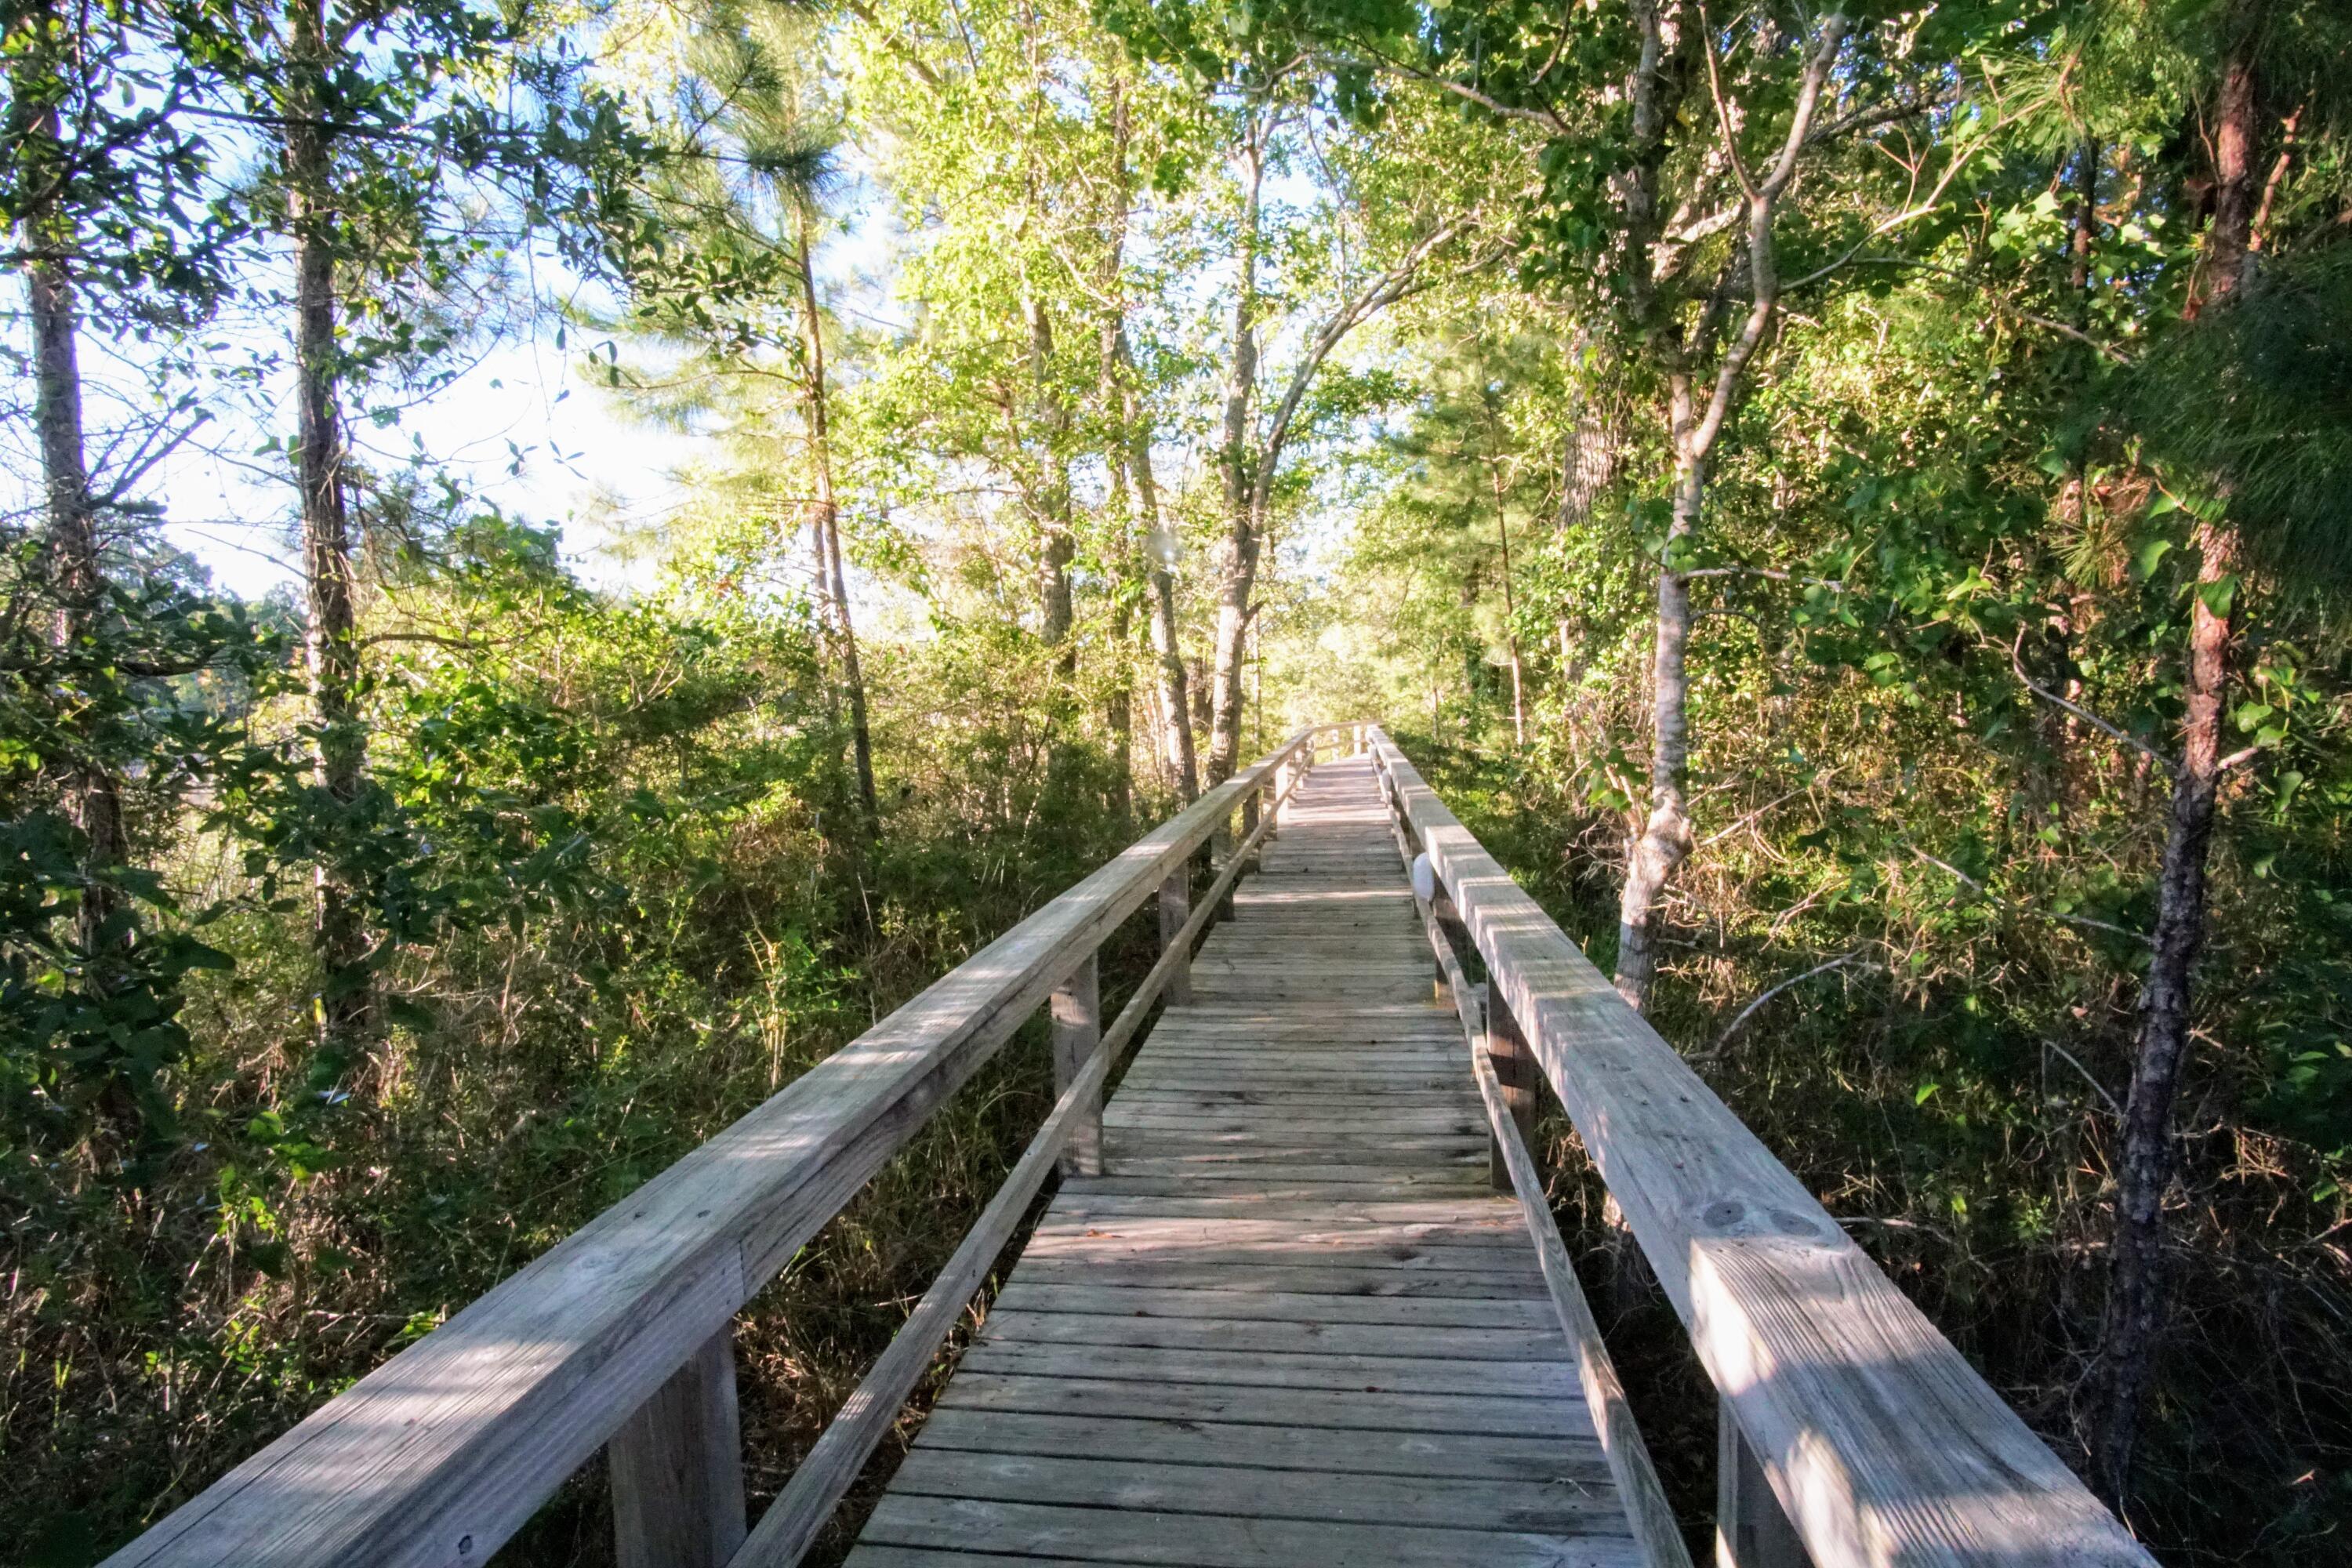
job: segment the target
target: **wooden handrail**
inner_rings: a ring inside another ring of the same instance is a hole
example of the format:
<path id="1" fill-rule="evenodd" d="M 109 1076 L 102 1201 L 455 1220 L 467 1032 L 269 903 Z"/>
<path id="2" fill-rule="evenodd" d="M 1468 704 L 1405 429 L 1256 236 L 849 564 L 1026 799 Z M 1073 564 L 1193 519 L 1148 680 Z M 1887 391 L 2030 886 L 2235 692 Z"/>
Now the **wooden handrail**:
<path id="1" fill-rule="evenodd" d="M 1433 907 L 1415 893 L 1415 905 L 1470 1047 L 1472 1070 L 1507 1179 L 1537 1250 L 1538 1266 L 1563 1331 L 1576 1356 L 1580 1385 L 1639 1554 L 1649 1568 L 1692 1568 L 1689 1554 L 1602 1337 L 1563 1245 L 1544 1183 L 1510 1109 L 1489 1053 L 1489 1019 Z M 1398 841 L 1409 866 L 1412 857 L 1401 828 Z"/>
<path id="2" fill-rule="evenodd" d="M 325 1405 L 110 1558 L 106 1568 L 302 1568 L 479 1564 L 676 1375 L 688 1375 L 737 1311 L 1112 932 L 1214 835 L 1327 725 L 1305 729 L 1041 909 L 860 1037 Z"/>
<path id="3" fill-rule="evenodd" d="M 1815 1568 L 2037 1568 L 2151 1567 L 2153 1560 L 1651 1026 L 1622 999 L 1576 946 L 1454 816 L 1386 735 L 1375 728 L 1370 744 L 1415 847 L 1425 854 L 1488 972 L 1490 989 L 1510 1010 L 1689 1333 L 1697 1353 Z"/>

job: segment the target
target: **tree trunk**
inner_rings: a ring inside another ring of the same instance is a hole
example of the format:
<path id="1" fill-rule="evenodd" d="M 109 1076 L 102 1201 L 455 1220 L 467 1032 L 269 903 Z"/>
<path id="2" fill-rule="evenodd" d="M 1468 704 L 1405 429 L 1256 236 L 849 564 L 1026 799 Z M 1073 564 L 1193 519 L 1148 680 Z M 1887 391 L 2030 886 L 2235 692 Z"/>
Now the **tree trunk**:
<path id="1" fill-rule="evenodd" d="M 78 346 L 78 307 L 67 261 L 77 238 L 72 222 L 53 208 L 22 225 L 23 247 L 34 258 L 25 267 L 26 303 L 34 337 L 34 412 L 43 467 L 47 569 L 56 605 L 52 642 L 70 658 L 87 654 L 104 610 L 107 586 L 88 477 Z M 124 858 L 127 842 L 119 782 L 99 758 L 84 753 L 65 758 L 62 783 L 68 813 L 83 836 L 80 868 L 83 885 L 75 918 L 77 945 L 90 966 L 88 984 L 98 993 L 112 988 L 110 956 L 127 945 L 129 933 L 106 934 L 121 901 L 108 876 Z M 19 159 L 37 179 L 52 179 L 62 162 L 56 110 L 44 106 L 24 138 Z M 20 103 L 37 102 L 41 89 L 29 79 L 38 68 L 28 59 L 15 73 Z"/>
<path id="2" fill-rule="evenodd" d="M 1150 573 L 1150 630 L 1158 673 L 1158 696 L 1167 750 L 1166 763 L 1182 801 L 1188 805 L 1198 796 L 1199 787 L 1187 674 L 1178 638 L 1173 574 L 1164 559 L 1154 563 Z"/>
<path id="3" fill-rule="evenodd" d="M 1251 412 L 1258 369 L 1255 315 L 1264 156 L 1261 122 L 1253 117 L 1246 140 L 1247 181 L 1238 237 L 1237 279 L 1219 464 L 1228 525 L 1217 556 L 1218 596 L 1214 635 L 1210 747 L 1203 781 L 1212 789 L 1232 776 L 1238 763 L 1245 647 L 1260 542 L 1256 505 L 1258 466 L 1267 459 L 1251 449 Z"/>
<path id="4" fill-rule="evenodd" d="M 1130 369 L 1125 337 L 1124 250 L 1130 214 L 1129 114 L 1124 79 L 1114 73 L 1108 78 L 1113 169 L 1111 207 L 1103 229 L 1107 237 L 1098 282 L 1105 307 L 1098 331 L 1098 401 L 1116 431 L 1106 457 L 1112 482 L 1112 509 L 1118 531 L 1119 581 L 1114 600 L 1111 633 L 1113 654 L 1112 687 L 1106 700 L 1105 721 L 1118 762 L 1110 792 L 1113 815 L 1124 826 L 1131 817 L 1133 752 L 1133 669 L 1131 589 L 1142 576 L 1136 500 L 1138 489 L 1147 481 L 1130 472 L 1138 404 L 1128 383 Z M 1148 439 L 1142 451 L 1146 467 L 1149 462 Z"/>
<path id="5" fill-rule="evenodd" d="M 1695 449 L 1691 376 L 1678 372 L 1670 380 L 1670 415 L 1677 457 L 1666 551 L 1658 571 L 1652 698 L 1651 810 L 1645 826 L 1629 843 L 1621 904 L 1619 943 L 1612 984 L 1632 1007 L 1645 1011 L 1655 975 L 1657 923 L 1665 889 L 1692 849 L 1694 840 L 1686 797 L 1688 748 L 1686 650 L 1692 621 L 1687 579 L 1674 568 L 1676 544 L 1696 531 L 1703 499 L 1705 457 Z"/>
<path id="6" fill-rule="evenodd" d="M 1689 339 L 1665 347 L 1674 466 L 1671 525 L 1659 569 L 1653 682 L 1654 740 L 1651 813 L 1643 831 L 1632 841 L 1621 901 L 1620 945 L 1613 984 L 1635 1010 L 1645 1010 L 1656 972 L 1656 921 L 1665 888 L 1694 846 L 1685 791 L 1689 742 L 1685 656 L 1692 621 L 1687 580 L 1679 569 L 1678 546 L 1697 531 L 1704 499 L 1706 465 L 1714 445 L 1738 406 L 1745 372 L 1777 324 L 1780 288 L 1773 243 L 1778 204 L 1790 184 L 1846 33 L 1847 19 L 1834 13 L 1823 17 L 1810 46 L 1790 123 L 1778 153 L 1759 180 L 1738 174 L 1746 193 L 1747 227 L 1744 254 L 1750 301 L 1738 331 L 1723 349 L 1704 405 L 1696 396 L 1696 368 L 1710 355 L 1728 289 L 1719 284 Z M 1627 197 L 1629 223 L 1637 216 L 1646 235 L 1654 209 L 1654 192 Z M 1644 59 L 1658 36 L 1654 10 L 1636 10 L 1636 21 L 1644 27 Z M 1717 100 L 1717 120 L 1727 148 L 1734 134 L 1729 109 Z M 1649 263 L 1645 241 L 1636 269 L 1646 274 Z M 1637 123 L 1654 112 L 1636 104 Z M 1713 40 L 1701 37 L 1696 47 L 1712 49 Z"/>
<path id="7" fill-rule="evenodd" d="M 1581 364 L 1572 384 L 1573 409 L 1569 440 L 1563 462 L 1559 525 L 1564 529 L 1580 527 L 1589 519 L 1593 506 L 1615 477 L 1617 441 L 1614 422 Z M 1586 349 L 1581 336 L 1575 348 L 1580 360 Z"/>
<path id="8" fill-rule="evenodd" d="M 2070 216 L 2069 258 L 2069 285 L 2075 309 L 2075 326 L 2087 329 L 2091 265 L 2097 227 L 2097 178 L 2102 150 L 2097 137 L 2085 139 L 2077 155 L 2074 193 Z"/>
<path id="9" fill-rule="evenodd" d="M 339 810 L 354 813 L 363 788 L 366 739 L 358 710 L 359 663 L 354 565 L 343 473 L 345 456 L 340 423 L 335 268 L 339 220 L 330 134 L 325 126 L 328 79 L 336 63 L 321 0 L 292 0 L 289 9 L 290 83 L 285 135 L 289 219 L 293 241 L 298 472 L 308 606 L 307 658 L 316 735 L 315 759 L 321 787 Z M 357 892 L 343 868 L 330 858 L 317 870 L 315 943 L 324 982 L 314 1009 L 321 1052 L 355 1066 L 373 1029 L 373 984 L 368 973 L 369 940 Z"/>
<path id="10" fill-rule="evenodd" d="M 2122 1129 L 2110 1292 L 2105 1317 L 2100 1365 L 2106 1395 L 2100 1458 L 2104 1480 L 2119 1511 L 2127 1499 L 2133 1451 L 2163 1318 L 2164 1199 L 2177 1163 L 2171 1121 L 2190 1024 L 2193 967 L 2205 939 L 2206 871 L 2220 778 L 2219 763 L 2232 630 L 2230 616 L 2212 613 L 2200 595 L 2192 610 L 2182 752 L 2171 799 L 2151 960 L 2140 991 L 2138 1037 Z M 2199 530 L 2200 589 L 2223 583 L 2235 567 L 2235 538 L 2225 527 Z"/>
<path id="11" fill-rule="evenodd" d="M 1070 568 L 1075 553 L 1071 510 L 1071 491 L 1063 447 L 1069 423 L 1068 408 L 1054 387 L 1052 360 L 1054 347 L 1050 311 L 1042 300 L 1033 296 L 1023 301 L 1029 332 L 1034 424 L 1039 435 L 1042 476 L 1036 502 L 1043 536 L 1036 567 L 1041 638 L 1056 650 L 1055 668 L 1066 680 L 1076 675 L 1076 647 L 1071 637 L 1074 616 Z"/>
<path id="12" fill-rule="evenodd" d="M 1199 794 L 1190 684 L 1181 650 L 1175 605 L 1175 540 L 1161 507 L 1153 464 L 1151 432 L 1138 402 L 1132 357 L 1122 329 L 1117 345 L 1121 380 L 1121 416 L 1128 446 L 1126 463 L 1133 482 L 1148 539 L 1147 617 L 1156 671 L 1155 689 L 1163 734 L 1164 763 L 1184 803 L 1189 805 Z"/>
<path id="13" fill-rule="evenodd" d="M 1515 596 L 1506 500 L 1500 471 L 1494 474 L 1503 595 L 1505 603 L 1507 647 L 1512 685 L 1515 748 L 1523 751 L 1526 745 L 1526 725 L 1522 664 L 1517 634 Z"/>
<path id="14" fill-rule="evenodd" d="M 2221 746 L 2230 678 L 2238 542 L 2231 525 L 2200 523 L 2194 539 L 2201 556 L 2187 657 L 2182 745 L 2171 796 L 2150 963 L 2141 987 L 2134 1067 L 2122 1124 L 2109 1295 L 2104 1317 L 2099 1373 L 2103 1396 L 2098 1454 L 2102 1482 L 2120 1512 L 2128 1502 L 2133 1457 L 2166 1313 L 2163 1204 L 2177 1167 L 2172 1120 L 2192 1016 L 2194 967 L 2206 936 L 2207 865 L 2218 799 Z M 2259 101 L 2255 63 L 2267 0 L 2235 0 L 2225 20 L 2225 49 L 2215 138 L 2216 209 L 2201 258 L 2201 297 L 2192 300 L 2189 314 L 2225 300 L 2242 286 L 2252 260 Z"/>
<path id="15" fill-rule="evenodd" d="M 820 599 L 825 602 L 849 705 L 854 767 L 864 835 L 870 841 L 878 832 L 878 802 L 874 776 L 868 710 L 839 540 L 838 508 L 830 448 L 828 394 L 821 319 L 814 276 L 814 216 L 803 203 L 797 213 L 803 361 L 803 414 L 814 489 L 811 520 Z"/>

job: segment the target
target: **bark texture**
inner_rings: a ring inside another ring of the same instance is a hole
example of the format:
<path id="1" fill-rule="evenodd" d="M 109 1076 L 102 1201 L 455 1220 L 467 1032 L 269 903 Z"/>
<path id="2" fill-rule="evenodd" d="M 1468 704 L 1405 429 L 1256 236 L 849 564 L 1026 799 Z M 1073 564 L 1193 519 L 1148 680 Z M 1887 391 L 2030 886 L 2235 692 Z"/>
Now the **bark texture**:
<path id="1" fill-rule="evenodd" d="M 1237 237 L 1237 277 L 1219 461 L 1227 526 L 1216 557 L 1218 593 L 1213 658 L 1210 739 L 1204 783 L 1212 788 L 1230 778 L 1237 766 L 1243 700 L 1242 679 L 1260 541 L 1254 502 L 1266 454 L 1253 451 L 1251 416 L 1258 373 L 1256 322 L 1265 120 L 1253 116 L 1245 141 L 1244 203 Z"/>
<path id="2" fill-rule="evenodd" d="M 338 810 L 355 815 L 364 784 L 365 737 L 358 709 L 359 652 L 356 636 L 356 584 L 339 399 L 341 367 L 337 338 L 336 260 L 340 225 L 327 89 L 339 50 L 330 37 L 322 0 L 292 0 L 288 12 L 289 55 L 285 139 L 288 214 L 293 243 L 298 478 L 308 614 L 307 652 L 319 784 Z M 357 890 L 341 867 L 329 861 L 316 872 L 315 944 L 324 981 L 314 1017 L 321 1047 L 356 1063 L 373 1028 L 373 988 L 367 971 L 371 945 Z"/>
<path id="3" fill-rule="evenodd" d="M 22 224 L 26 298 L 34 346 L 34 416 L 42 464 L 46 568 L 56 607 L 50 633 L 54 646 L 70 660 L 89 643 L 104 611 L 107 594 L 97 512 L 88 474 L 78 344 L 79 308 L 69 264 L 77 237 L 73 223 L 52 205 Z M 108 952 L 126 946 L 129 933 L 107 933 L 121 901 L 108 877 L 128 850 L 120 781 L 86 746 L 63 760 L 61 784 L 68 813 L 83 836 L 81 898 L 75 915 L 76 943 L 91 967 L 88 977 L 93 991 L 110 989 Z M 53 185 L 64 160 L 56 106 L 43 100 L 39 60 L 28 56 L 11 75 L 20 110 L 31 111 L 18 145 L 21 176 L 27 186 Z"/>
<path id="4" fill-rule="evenodd" d="M 2231 670 L 2239 541 L 2225 521 L 2200 525 L 2195 539 L 2201 559 L 2187 654 L 2181 743 L 2171 795 L 2150 963 L 2141 987 L 2135 1058 L 2120 1137 L 2115 1232 L 2098 1365 L 2102 1401 L 2097 1438 L 2100 1481 L 2119 1512 L 2128 1504 L 2133 1460 L 2166 1317 L 2164 1202 L 2179 1162 L 2172 1124 L 2193 1014 L 2195 965 L 2207 936 L 2207 869 L 2221 775 L 2221 742 Z M 2215 110 L 2215 213 L 2200 258 L 2200 292 L 2188 314 L 2222 304 L 2242 286 L 2253 259 L 2252 231 L 2259 196 L 2256 151 L 2261 130 L 2257 57 L 2266 19 L 2266 0 L 2234 0 L 2225 17 L 2224 56 Z"/>
<path id="5" fill-rule="evenodd" d="M 854 770 L 864 834 L 869 840 L 878 833 L 878 802 L 874 775 L 868 709 L 839 538 L 839 515 L 830 441 L 829 398 L 822 321 L 814 275 L 814 225 L 813 214 L 803 205 L 797 215 L 798 271 L 801 287 L 803 375 L 803 420 L 813 482 L 811 523 L 818 595 L 835 648 L 849 709 Z"/>
<path id="6" fill-rule="evenodd" d="M 1700 40 L 1726 157 L 1745 195 L 1748 312 L 1718 355 L 1716 347 L 1732 277 L 1722 279 L 1689 331 L 1670 338 L 1659 331 L 1649 290 L 1656 222 L 1655 160 L 1637 157 L 1622 202 L 1629 232 L 1639 238 L 1632 270 L 1641 278 L 1634 301 L 1665 363 L 1674 463 L 1670 528 L 1659 565 L 1653 669 L 1653 742 L 1650 812 L 1628 846 L 1613 985 L 1635 1010 L 1645 1010 L 1656 971 L 1657 924 L 1667 887 L 1694 847 L 1686 792 L 1690 743 L 1686 650 L 1693 623 L 1688 582 L 1681 568 L 1682 552 L 1702 523 L 1708 458 L 1743 392 L 1746 371 L 1777 324 L 1780 287 L 1774 250 L 1774 226 L 1846 34 L 1846 18 L 1832 13 L 1819 23 L 1808 47 L 1790 125 L 1770 163 L 1751 173 L 1738 155 L 1735 116 L 1723 100 L 1709 38 Z M 1636 131 L 1662 137 L 1666 117 L 1660 80 L 1635 81 Z M 1640 77 L 1669 45 L 1656 11 L 1637 8 L 1636 22 L 1644 27 Z M 1702 382 L 1700 367 L 1714 359 L 1712 377 Z"/>
<path id="7" fill-rule="evenodd" d="M 1076 651 L 1072 637 L 1074 613 L 1070 568 L 1075 556 L 1071 491 L 1065 450 L 1071 414 L 1053 382 L 1054 339 L 1051 314 L 1042 300 L 1033 297 L 1023 302 L 1028 332 L 1034 424 L 1039 458 L 1033 501 L 1042 536 L 1036 568 L 1041 638 L 1056 651 L 1055 667 L 1065 679 L 1076 675 Z"/>

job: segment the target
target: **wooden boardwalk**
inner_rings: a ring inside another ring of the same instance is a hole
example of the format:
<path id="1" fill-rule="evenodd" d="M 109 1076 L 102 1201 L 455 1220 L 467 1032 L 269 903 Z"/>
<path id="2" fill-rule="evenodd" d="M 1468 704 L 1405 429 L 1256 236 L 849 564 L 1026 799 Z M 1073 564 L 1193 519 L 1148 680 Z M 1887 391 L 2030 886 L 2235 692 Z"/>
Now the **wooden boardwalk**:
<path id="1" fill-rule="evenodd" d="M 1457 1017 L 1432 994 L 1432 960 L 1368 758 L 1317 768 L 1193 965 L 1192 1002 L 1166 1009 L 1104 1113 L 1104 1175 L 1066 1179 L 849 1559 L 853 1568 L 1091 1563 L 1255 1568 L 1263 1564 L 1535 1564 L 1616 1568 L 1640 1562 L 1517 1204 L 1489 1186 L 1487 1126 Z"/>

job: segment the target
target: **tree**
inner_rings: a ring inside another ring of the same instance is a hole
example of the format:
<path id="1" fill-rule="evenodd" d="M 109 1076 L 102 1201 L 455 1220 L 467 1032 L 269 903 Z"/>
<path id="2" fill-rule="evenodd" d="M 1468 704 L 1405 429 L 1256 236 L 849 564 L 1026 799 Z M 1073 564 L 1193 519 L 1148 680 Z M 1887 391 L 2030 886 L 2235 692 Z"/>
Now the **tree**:
<path id="1" fill-rule="evenodd" d="M 2151 353 L 2133 414 L 2178 479 L 2207 489 L 2187 541 L 2196 561 L 2181 665 L 2178 753 L 2167 760 L 2171 784 L 2148 963 L 2139 988 L 2138 1026 L 2120 1136 L 2110 1286 L 2100 1343 L 2100 1478 L 2119 1508 L 2130 1500 L 2133 1460 L 2165 1318 L 2166 1201 L 2179 1163 L 2173 1116 L 2194 1019 L 2195 970 L 2208 936 L 2208 868 L 2225 774 L 2260 753 L 2262 744 L 2224 755 L 2249 571 L 2264 564 L 2294 575 L 2336 561 L 2330 525 L 2340 527 L 2341 430 L 2331 429 L 2326 403 L 2287 389 L 2292 413 L 2281 418 L 2279 376 L 2299 379 L 2341 332 L 2341 274 L 2294 252 L 2312 242 L 2281 209 L 2280 195 L 2297 169 L 2298 135 L 2342 120 L 2342 91 L 2294 55 L 2311 45 L 2315 16 L 2272 0 L 2233 0 L 2223 9 L 2217 47 L 2196 110 L 2210 128 L 2210 211 L 2172 340 Z M 2201 391 L 2218 378 L 2231 394 L 2208 405 Z"/>
<path id="2" fill-rule="evenodd" d="M 42 2 L 10 8 L 4 20 L 9 100 L 0 129 L 0 216 L 25 291 L 39 501 L 37 531 L 14 562 L 6 635 L 11 749 L 37 760 L 39 785 L 16 796 L 19 851 L 10 896 L 8 1011 L 25 1043 L 57 1045 L 63 1072 L 38 1071 L 62 1099 L 94 1085 L 119 1155 L 143 1138 L 154 1147 L 171 1121 L 154 1081 L 187 1044 L 176 1016 L 184 973 L 221 955 L 167 924 L 173 900 L 138 862 L 131 795 L 168 801 L 222 758 L 228 737 L 174 710 L 167 683 L 212 668 L 249 676 L 268 656 L 240 620 L 190 592 L 148 535 L 153 514 L 138 498 L 151 474 L 202 424 L 185 340 L 221 299 L 242 228 L 205 196 L 215 154 L 186 123 L 220 65 L 238 55 L 217 14 L 198 4 L 75 12 Z M 86 332 L 141 357 L 158 395 L 146 408 L 108 397 L 94 459 L 80 347 Z M 53 939 L 54 895 L 71 911 L 71 940 Z M 52 834 L 51 804 L 62 806 L 64 834 Z"/>

